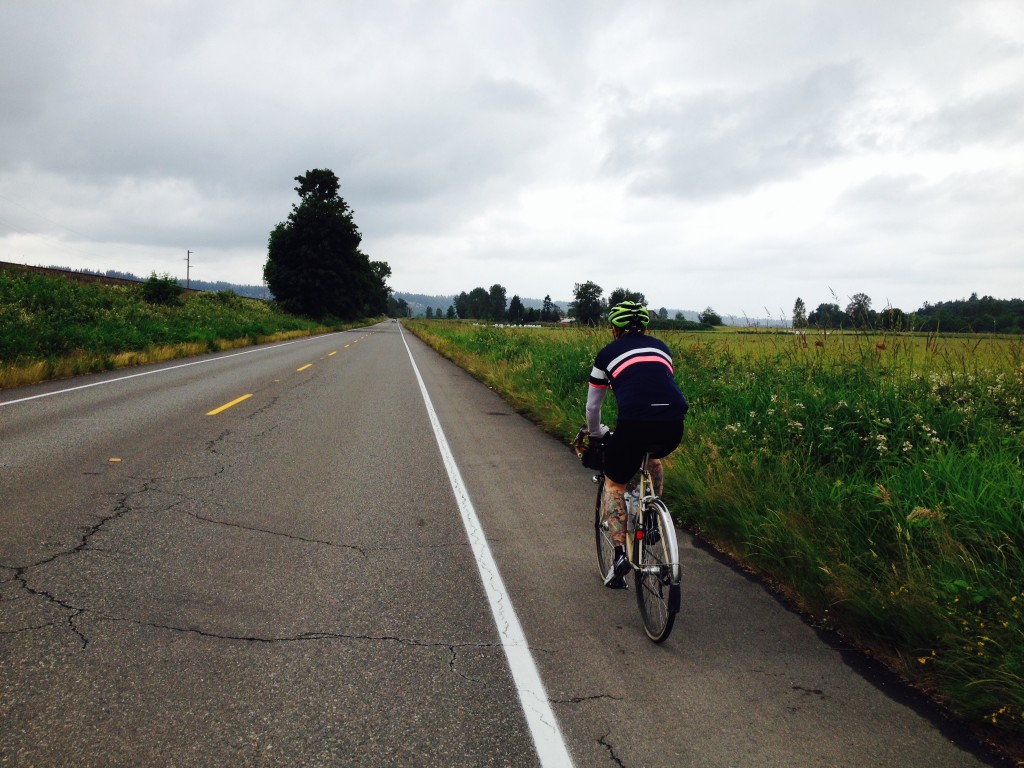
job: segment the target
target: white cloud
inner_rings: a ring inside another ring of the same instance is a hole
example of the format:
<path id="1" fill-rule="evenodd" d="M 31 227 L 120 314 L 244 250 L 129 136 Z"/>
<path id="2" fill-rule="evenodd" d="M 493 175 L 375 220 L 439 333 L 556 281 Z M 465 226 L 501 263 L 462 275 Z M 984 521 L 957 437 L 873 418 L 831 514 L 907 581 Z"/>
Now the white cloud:
<path id="1" fill-rule="evenodd" d="M 0 259 L 183 274 L 184 250 L 194 250 L 201 278 L 259 282 L 268 233 L 291 209 L 295 176 L 318 166 L 336 171 L 372 258 L 389 262 L 398 290 L 451 294 L 499 282 L 512 294 L 569 298 L 576 281 L 642 290 L 656 306 L 764 314 L 803 298 L 809 305 L 862 291 L 907 309 L 967 293 L 1024 294 L 1020 194 L 1024 168 L 1024 12 L 1014 1 L 891 3 L 868 0 L 726 0 L 614 2 L 326 2 L 106 2 L 99 6 L 37 0 L 0 6 L 0 42 L 6 53 L 0 80 Z"/>

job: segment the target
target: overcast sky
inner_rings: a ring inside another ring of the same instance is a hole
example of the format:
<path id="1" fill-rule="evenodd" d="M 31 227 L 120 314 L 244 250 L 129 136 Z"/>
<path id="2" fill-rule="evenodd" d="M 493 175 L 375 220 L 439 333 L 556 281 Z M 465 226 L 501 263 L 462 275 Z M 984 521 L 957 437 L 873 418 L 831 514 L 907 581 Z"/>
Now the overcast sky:
<path id="1" fill-rule="evenodd" d="M 452 1 L 0 0 L 0 261 L 185 276 L 186 250 L 192 250 L 192 278 L 260 284 L 269 233 L 297 200 L 294 177 L 316 167 L 335 171 L 371 258 L 389 263 L 396 291 L 446 295 L 500 282 L 512 297 L 571 299 L 576 282 L 642 291 L 652 306 L 788 318 L 798 296 L 810 309 L 864 292 L 877 310 L 980 295 L 1024 298 L 1024 4 L 1017 0 L 586 0 Z"/>

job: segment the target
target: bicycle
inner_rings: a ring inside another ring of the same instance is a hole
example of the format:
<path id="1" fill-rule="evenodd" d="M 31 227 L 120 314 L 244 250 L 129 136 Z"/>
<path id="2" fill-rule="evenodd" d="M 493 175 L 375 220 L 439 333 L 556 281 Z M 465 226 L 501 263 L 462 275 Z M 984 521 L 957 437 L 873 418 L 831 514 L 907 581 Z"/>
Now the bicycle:
<path id="1" fill-rule="evenodd" d="M 627 523 L 626 556 L 632 570 L 637 602 L 647 637 L 658 644 L 669 636 L 680 607 L 680 567 L 678 543 L 673 522 L 666 505 L 655 493 L 648 466 L 650 453 L 644 455 L 640 470 L 626 488 Z M 594 522 L 595 538 L 600 575 L 603 580 L 611 568 L 614 550 L 609 523 L 602 515 L 602 499 L 604 491 L 604 471 L 600 468 L 592 481 L 598 485 Z M 582 460 L 588 430 L 584 426 L 574 439 L 573 448 Z"/>

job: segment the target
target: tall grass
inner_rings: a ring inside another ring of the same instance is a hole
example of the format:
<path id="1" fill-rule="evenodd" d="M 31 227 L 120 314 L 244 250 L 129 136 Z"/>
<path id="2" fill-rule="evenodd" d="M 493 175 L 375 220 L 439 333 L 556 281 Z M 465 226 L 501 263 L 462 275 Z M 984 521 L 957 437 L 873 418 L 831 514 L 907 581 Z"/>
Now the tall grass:
<path id="1" fill-rule="evenodd" d="M 667 467 L 666 494 L 679 520 L 772 581 L 814 615 L 878 655 L 969 722 L 1010 737 L 1024 736 L 1024 401 L 1024 361 L 1021 338 L 988 339 L 858 335 L 730 334 L 706 335 L 662 333 L 674 354 L 678 379 L 691 404 L 686 440 Z M 595 352 L 610 339 L 606 331 L 506 329 L 441 322 L 414 322 L 408 328 L 497 389 L 556 434 L 567 437 L 582 423 L 587 377 Z"/>
<path id="2" fill-rule="evenodd" d="M 11 387 L 51 379 L 203 353 L 328 330 L 319 324 L 281 312 L 268 302 L 239 297 L 229 292 L 188 294 L 170 305 L 152 304 L 143 299 L 143 287 L 74 282 L 60 277 L 12 270 L 0 272 L 0 387 Z"/>

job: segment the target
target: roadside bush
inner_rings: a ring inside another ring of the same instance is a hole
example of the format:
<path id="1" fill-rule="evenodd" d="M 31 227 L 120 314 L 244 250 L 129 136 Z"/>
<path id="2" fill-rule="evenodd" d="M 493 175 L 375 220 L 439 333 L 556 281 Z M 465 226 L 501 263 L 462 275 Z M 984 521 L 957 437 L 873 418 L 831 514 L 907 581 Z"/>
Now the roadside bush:
<path id="1" fill-rule="evenodd" d="M 159 305 L 173 305 L 178 304 L 184 289 L 178 283 L 176 279 L 167 274 L 158 277 L 155 272 L 143 283 L 142 290 L 143 297 L 148 303 Z"/>

